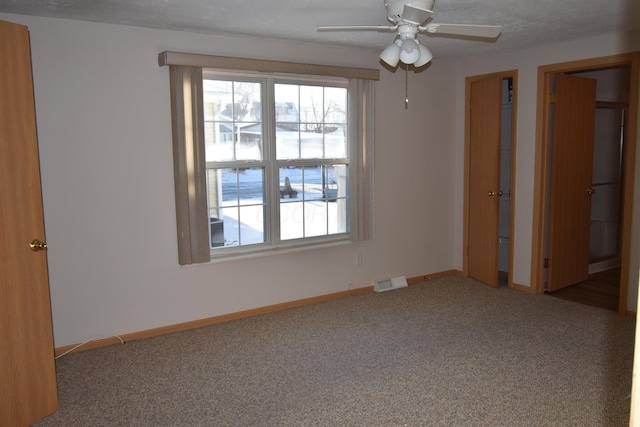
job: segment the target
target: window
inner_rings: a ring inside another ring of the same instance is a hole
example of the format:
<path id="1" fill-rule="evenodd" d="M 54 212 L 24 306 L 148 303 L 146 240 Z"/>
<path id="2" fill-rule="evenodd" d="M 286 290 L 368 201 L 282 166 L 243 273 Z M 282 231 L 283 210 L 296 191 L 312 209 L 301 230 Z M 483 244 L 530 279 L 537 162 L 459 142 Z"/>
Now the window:
<path id="1" fill-rule="evenodd" d="M 170 67 L 179 260 L 182 265 L 249 253 L 345 240 L 355 241 L 372 238 L 372 84 L 370 79 L 354 79 L 332 74 L 321 77 L 313 75 L 238 72 L 219 67 L 219 60 L 198 67 L 173 65 L 164 52 L 159 62 Z M 282 63 L 288 71 L 297 64 Z M 342 70 L 338 67 L 329 67 L 329 71 Z"/>
<path id="2" fill-rule="evenodd" d="M 211 224 L 211 247 L 215 252 L 231 247 L 246 247 L 264 244 L 277 245 L 294 240 L 334 236 L 348 237 L 349 225 L 347 221 L 349 204 L 348 177 L 349 163 L 347 141 L 347 80 L 332 83 L 284 81 L 267 78 L 251 80 L 240 80 L 231 75 L 204 70 L 203 91 L 208 207 Z"/>

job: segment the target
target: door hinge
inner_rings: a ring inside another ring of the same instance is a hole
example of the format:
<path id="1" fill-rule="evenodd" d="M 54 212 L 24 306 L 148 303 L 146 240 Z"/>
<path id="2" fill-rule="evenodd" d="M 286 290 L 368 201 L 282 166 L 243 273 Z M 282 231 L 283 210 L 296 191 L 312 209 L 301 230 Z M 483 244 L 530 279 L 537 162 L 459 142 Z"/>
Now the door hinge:
<path id="1" fill-rule="evenodd" d="M 555 104 L 556 103 L 558 99 L 558 95 L 557 92 L 551 92 L 550 97 L 550 102 L 551 104 Z"/>
<path id="2" fill-rule="evenodd" d="M 549 268 L 549 258 L 544 258 L 544 268 Z"/>

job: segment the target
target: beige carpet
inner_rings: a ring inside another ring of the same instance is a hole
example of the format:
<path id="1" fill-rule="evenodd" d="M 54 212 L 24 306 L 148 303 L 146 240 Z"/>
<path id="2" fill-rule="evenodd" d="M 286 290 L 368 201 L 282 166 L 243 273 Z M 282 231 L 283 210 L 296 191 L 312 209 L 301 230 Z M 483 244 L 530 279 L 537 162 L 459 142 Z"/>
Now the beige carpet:
<path id="1" fill-rule="evenodd" d="M 276 313 L 64 356 L 57 361 L 60 410 L 36 425 L 47 426 L 615 426 L 628 425 L 635 321 L 609 311 L 585 306 L 542 295 L 531 295 L 506 288 L 494 289 L 467 278 L 447 277 L 383 293 L 358 295 Z"/>

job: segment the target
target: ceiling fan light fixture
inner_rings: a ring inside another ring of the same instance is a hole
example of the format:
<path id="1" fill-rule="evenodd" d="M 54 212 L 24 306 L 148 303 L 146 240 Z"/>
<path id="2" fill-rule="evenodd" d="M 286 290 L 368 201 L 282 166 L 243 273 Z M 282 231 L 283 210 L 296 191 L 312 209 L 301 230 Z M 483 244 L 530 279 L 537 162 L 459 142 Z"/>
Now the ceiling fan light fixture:
<path id="1" fill-rule="evenodd" d="M 408 64 L 413 64 L 420 59 L 421 52 L 418 45 L 414 39 L 408 38 L 402 42 L 402 46 L 400 52 L 400 59 L 403 63 Z"/>
<path id="2" fill-rule="evenodd" d="M 434 8 L 436 0 L 384 0 L 384 5 L 387 11 L 387 17 L 392 25 L 352 25 L 322 26 L 318 27 L 318 31 L 362 31 L 395 32 L 395 39 L 393 44 L 386 47 L 380 54 L 380 59 L 394 69 L 400 62 L 417 67 L 421 67 L 431 62 L 433 56 L 431 52 L 417 40 L 417 36 L 424 33 L 435 34 L 446 37 L 470 37 L 495 41 L 502 31 L 502 27 L 494 25 L 456 24 L 432 23 Z"/>
<path id="3" fill-rule="evenodd" d="M 400 59 L 401 51 L 401 42 L 402 41 L 398 40 L 393 43 L 385 48 L 380 55 L 380 59 L 381 59 L 391 67 L 396 67 Z"/>
<path id="4" fill-rule="evenodd" d="M 430 62 L 433 57 L 432 53 L 423 45 L 418 43 L 419 50 L 420 52 L 420 56 L 418 60 L 414 63 L 414 67 L 421 67 L 425 65 Z"/>

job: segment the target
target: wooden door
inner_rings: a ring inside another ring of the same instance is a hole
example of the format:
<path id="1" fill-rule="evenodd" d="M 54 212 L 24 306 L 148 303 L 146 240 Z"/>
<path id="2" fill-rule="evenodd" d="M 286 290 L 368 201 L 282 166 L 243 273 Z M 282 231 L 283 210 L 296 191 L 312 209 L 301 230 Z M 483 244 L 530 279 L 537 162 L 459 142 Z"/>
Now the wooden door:
<path id="1" fill-rule="evenodd" d="M 494 287 L 498 286 L 499 217 L 500 197 L 500 163 L 502 80 L 499 76 L 472 82 L 470 86 L 469 145 L 468 197 L 469 201 L 468 214 L 468 276 Z"/>
<path id="2" fill-rule="evenodd" d="M 596 102 L 596 80 L 557 73 L 555 77 L 555 84 L 552 114 L 551 163 L 548 250 L 548 267 L 547 290 L 554 291 L 588 279 L 593 156 Z"/>
<path id="3" fill-rule="evenodd" d="M 31 67 L 29 36 L 28 29 L 21 25 L 0 21 L 0 121 L 0 292 L 0 426 L 27 426 L 57 410 L 57 397 L 46 250 L 34 251 L 29 244 L 35 239 L 45 240 Z"/>

